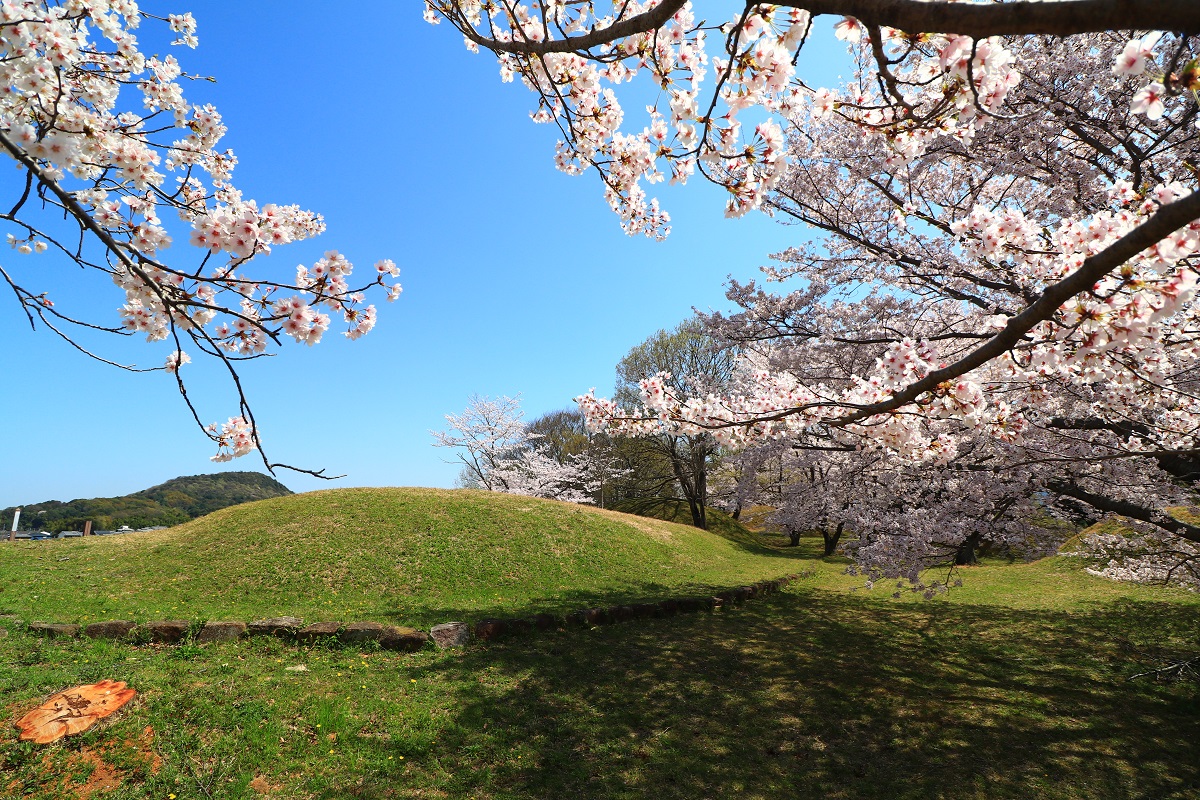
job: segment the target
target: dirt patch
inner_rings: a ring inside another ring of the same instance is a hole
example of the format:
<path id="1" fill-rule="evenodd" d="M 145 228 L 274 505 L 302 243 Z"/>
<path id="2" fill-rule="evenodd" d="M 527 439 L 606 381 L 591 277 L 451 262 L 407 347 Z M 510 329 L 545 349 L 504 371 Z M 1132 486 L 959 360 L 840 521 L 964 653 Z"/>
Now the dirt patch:
<path id="1" fill-rule="evenodd" d="M 124 774 L 104 761 L 99 754 L 85 747 L 73 758 L 77 759 L 76 763 L 84 763 L 92 765 L 93 769 L 85 782 L 81 785 L 73 788 L 74 796 L 80 800 L 86 800 L 95 794 L 113 789 L 121 785 L 124 778 Z"/>
<path id="2" fill-rule="evenodd" d="M 84 746 L 76 753 L 63 755 L 62 751 L 51 751 L 46 753 L 41 762 L 42 773 L 48 777 L 79 772 L 90 766 L 88 777 L 81 783 L 68 782 L 63 788 L 63 797 L 73 800 L 90 800 L 125 784 L 127 772 L 109 763 L 118 753 L 121 762 L 128 764 L 131 760 L 150 773 L 155 775 L 162 767 L 162 759 L 153 749 L 155 735 L 152 727 L 147 726 L 138 736 L 107 744 L 95 749 Z"/>
<path id="3" fill-rule="evenodd" d="M 269 795 L 282 789 L 282 784 L 272 784 L 267 781 L 265 777 L 259 775 L 250 781 L 248 786 L 257 793 L 263 795 Z"/>
<path id="4" fill-rule="evenodd" d="M 143 761 L 151 774 L 158 774 L 162 764 L 162 758 L 153 749 L 155 733 L 151 726 L 146 726 L 136 740 L 125 740 L 125 745 L 137 749 L 139 759 Z"/>

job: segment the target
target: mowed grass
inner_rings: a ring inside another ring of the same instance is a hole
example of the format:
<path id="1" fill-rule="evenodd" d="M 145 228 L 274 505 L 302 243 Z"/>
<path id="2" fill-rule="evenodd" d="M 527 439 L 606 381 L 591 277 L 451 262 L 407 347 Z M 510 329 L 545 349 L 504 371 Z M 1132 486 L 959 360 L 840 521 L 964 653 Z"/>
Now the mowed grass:
<path id="1" fill-rule="evenodd" d="M 56 690 L 105 678 L 128 681 L 140 694 L 128 707 L 93 730 L 46 747 L 17 742 L 15 728 L 0 734 L 0 797 L 54 798 L 530 798 L 914 798 L 1200 798 L 1200 703 L 1195 682 L 1165 683 L 1132 675 L 1200 650 L 1200 597 L 1192 593 L 1113 583 L 1084 574 L 1077 562 L 1059 557 L 1025 565 L 993 562 L 962 571 L 965 586 L 928 602 L 906 594 L 897 602 L 882 583 L 868 593 L 840 559 L 820 559 L 818 542 L 808 541 L 781 557 L 712 545 L 733 569 L 685 579 L 733 586 L 750 555 L 805 575 L 783 593 L 720 611 L 586 629 L 564 629 L 453 650 L 404 654 L 328 646 L 300 647 L 263 637 L 230 644 L 166 647 L 32 637 L 18 622 L 0 620 L 0 715 L 7 725 Z M 504 588 L 504 614 L 520 616 L 573 595 L 544 579 L 537 589 Z M 613 595 L 669 584 L 639 575 L 633 583 L 612 582 Z M 315 574 L 326 566 L 314 558 L 306 568 Z"/>
<path id="2" fill-rule="evenodd" d="M 599 603 L 686 595 L 793 573 L 795 555 L 737 541 L 682 525 L 564 503 L 483 492 L 424 489 L 344 489 L 272 499 L 225 509 L 169 530 L 120 536 L 0 545 L 0 612 L 37 620 L 85 623 L 101 619 L 251 619 L 288 614 L 312 621 L 374 621 L 424 625 L 454 619 L 510 614 L 511 610 L 561 612 Z"/>

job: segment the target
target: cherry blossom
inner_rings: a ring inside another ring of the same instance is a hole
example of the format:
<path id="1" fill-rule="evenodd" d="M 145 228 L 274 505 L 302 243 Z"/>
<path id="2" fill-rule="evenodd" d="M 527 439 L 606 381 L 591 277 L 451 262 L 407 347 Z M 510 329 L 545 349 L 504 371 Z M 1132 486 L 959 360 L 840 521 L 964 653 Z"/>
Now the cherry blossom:
<path id="1" fill-rule="evenodd" d="M 1159 9 L 1153 3 L 1107 4 L 1090 16 L 1077 14 L 1070 2 L 1045 3 L 1035 9 L 982 8 L 982 4 L 884 3 L 873 0 L 834 0 L 817 4 L 734 4 L 733 17 L 712 26 L 699 21 L 687 0 L 564 4 L 538 1 L 497 6 L 472 0 L 426 0 L 425 19 L 434 24 L 446 19 L 461 32 L 469 49 L 488 48 L 498 56 L 504 80 L 519 77 L 539 98 L 533 120 L 558 126 L 563 136 L 556 149 L 556 165 L 574 175 L 593 167 L 602 177 L 606 197 L 627 232 L 660 237 L 669 233 L 669 217 L 645 189 L 666 175 L 684 183 L 696 170 L 730 190 L 727 212 L 734 217 L 760 207 L 786 164 L 787 151 L 757 142 L 743 132 L 739 115 L 752 107 L 782 117 L 804 112 L 809 100 L 817 114 L 829 113 L 834 106 L 859 124 L 862 135 L 882 137 L 894 150 L 899 163 L 913 160 L 941 135 L 968 141 L 1001 107 L 1022 76 L 1001 35 L 1044 33 L 1066 35 L 1160 24 L 1186 30 L 1199 20 L 1178 20 L 1178 9 Z M 809 87 L 796 73 L 812 29 L 812 8 L 828 14 L 848 10 L 834 26 L 834 35 L 871 59 L 855 89 L 833 100 L 827 89 Z M 615 87 L 643 74 L 660 89 L 669 109 L 651 106 L 651 124 L 639 132 L 620 129 L 626 118 Z M 1158 58 L 1159 34 L 1154 31 L 1126 43 L 1113 68 L 1120 76 L 1139 76 Z M 1172 96 L 1192 84 L 1185 75 L 1172 83 Z M 719 52 L 709 52 L 711 39 L 719 39 Z"/>
<path id="2" fill-rule="evenodd" d="M 776 255 L 766 283 L 799 282 L 790 293 L 734 282 L 728 290 L 740 313 L 704 315 L 711 331 L 743 349 L 737 383 L 726 392 L 673 392 L 665 375 L 641 382 L 641 408 L 629 409 L 589 393 L 578 399 L 593 428 L 627 434 L 705 431 L 747 454 L 782 451 L 796 467 L 777 495 L 778 521 L 842 524 L 856 533 L 849 551 L 870 581 L 893 577 L 930 592 L 953 578 L 923 571 L 952 561 L 966 542 L 1032 555 L 1051 551 L 1064 537 L 1037 520 L 1121 512 L 1185 546 L 1200 539 L 1200 530 L 1163 514 L 1164 506 L 1189 500 L 1178 481 L 1200 477 L 1192 468 L 1200 415 L 1194 388 L 1200 235 L 1192 164 L 1200 144 L 1195 130 L 1126 113 L 1137 86 L 1117 76 L 1100 92 L 1081 66 L 1120 51 L 1120 38 L 1098 35 L 1076 47 L 1029 41 L 1015 50 L 1026 76 L 1005 101 L 1010 113 L 978 128 L 969 142 L 951 135 L 911 161 L 897 161 L 891 143 L 862 139 L 856 119 L 840 114 L 792 118 L 787 137 L 795 158 L 769 198 L 773 211 L 823 230 L 824 238 Z M 1048 119 L 1033 113 L 1055 102 L 1070 106 L 1073 113 Z M 1152 235 L 1142 235 L 1148 226 L 1179 208 L 1189 209 Z M 851 501 L 838 501 L 842 484 L 854 487 Z M 979 498 L 967 514 L 965 497 Z"/>
<path id="3" fill-rule="evenodd" d="M 175 349 L 160 368 L 173 375 L 190 407 L 178 369 L 190 359 L 181 350 L 182 339 L 191 340 L 190 351 L 222 360 L 234 381 L 240 412 L 224 425 L 203 427 L 225 460 L 260 448 L 254 420 L 238 382 L 234 360 L 262 356 L 288 336 L 311 346 L 333 325 L 344 324 L 344 334 L 353 340 L 369 332 L 377 321 L 375 307 L 366 303 L 366 292 L 381 288 L 391 300 L 400 295 L 395 264 L 381 261 L 374 275 L 355 286 L 352 263 L 333 250 L 314 265 L 300 268 L 294 282 L 257 269 L 255 259 L 281 245 L 314 237 L 326 228 L 320 216 L 297 206 L 258 202 L 243 195 L 232 181 L 237 156 L 219 147 L 227 128 L 215 107 L 187 102 L 182 83 L 192 77 L 174 55 L 147 56 L 134 35 L 144 20 L 165 27 L 178 46 L 197 47 L 196 22 L 189 12 L 156 17 L 131 0 L 8 0 L 0 4 L 0 147 L 26 177 L 11 186 L 13 206 L 1 217 L 11 230 L 6 238 L 18 253 L 64 258 L 84 268 L 83 278 L 101 273 L 123 293 L 115 322 L 83 319 L 55 305 L 46 292 L 31 287 L 45 271 L 18 263 L 0 270 L 27 317 L 92 354 L 73 337 L 87 331 L 144 335 L 148 342 L 168 341 Z M 55 219 L 66 218 L 78 228 L 78 236 L 64 235 Z M 199 250 L 177 254 L 179 239 Z"/>
<path id="4" fill-rule="evenodd" d="M 539 497 L 577 503 L 593 503 L 602 480 L 609 479 L 618 471 L 603 454 L 587 452 L 556 458 L 523 420 L 519 397 L 499 397 L 473 396 L 463 414 L 446 414 L 448 430 L 431 432 L 436 447 L 452 448 L 463 467 L 462 485 L 511 494 Z"/>
<path id="5" fill-rule="evenodd" d="M 1149 120 L 1159 120 L 1165 112 L 1164 98 L 1165 88 L 1162 84 L 1155 82 L 1142 88 L 1135 94 L 1131 103 L 1131 110 L 1135 113 L 1144 113 Z"/>

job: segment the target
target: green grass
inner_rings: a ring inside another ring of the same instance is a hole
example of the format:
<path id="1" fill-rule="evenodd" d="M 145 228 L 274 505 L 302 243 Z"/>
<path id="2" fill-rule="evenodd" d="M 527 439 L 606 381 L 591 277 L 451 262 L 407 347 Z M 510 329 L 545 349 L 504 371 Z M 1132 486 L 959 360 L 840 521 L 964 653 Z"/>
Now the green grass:
<path id="1" fill-rule="evenodd" d="M 783 559 L 709 536 L 700 540 L 731 572 L 691 565 L 686 580 L 728 585 L 760 558 L 806 576 L 781 594 L 715 613 L 544 633 L 442 652 L 431 649 L 409 654 L 327 647 L 301 648 L 263 637 L 232 644 L 164 648 L 85 640 L 42 640 L 0 619 L 0 707 L 9 722 L 61 688 L 106 678 L 128 681 L 140 694 L 126 709 L 93 730 L 45 747 L 16 742 L 14 728 L 0 738 L 0 797 L 56 798 L 474 798 L 489 800 L 536 798 L 867 798 L 1191 799 L 1200 796 L 1200 704 L 1196 684 L 1129 680 L 1139 670 L 1196 652 L 1200 595 L 1115 583 L 1085 575 L 1073 560 L 1057 557 L 1030 564 L 991 562 L 962 571 L 965 586 L 933 601 L 892 600 L 886 587 L 866 592 L 839 559 L 819 559 L 819 541 L 807 540 Z M 504 521 L 532 506 L 537 529 L 571 508 L 471 493 L 428 493 L 409 501 L 428 520 L 442 501 L 448 518 L 498 502 L 489 519 Z M 544 566 L 521 568 L 510 549 L 508 568 L 538 585 L 504 590 L 503 614 L 520 616 L 569 598 Z M 20 605 L 33 590 L 7 581 L 0 602 Z M 614 596 L 652 584 L 640 571 L 631 585 L 613 580 Z M 539 538 L 496 521 L 509 532 L 510 548 Z M 243 529 L 261 552 L 291 552 Z M 69 572 L 43 572 L 39 592 Z M 316 574 L 329 567 L 314 556 L 306 571 Z M 693 548 L 683 531 L 675 545 Z"/>
<path id="2" fill-rule="evenodd" d="M 795 556 L 680 525 L 571 504 L 483 492 L 422 489 L 345 489 L 271 499 L 225 509 L 165 531 L 88 539 L 23 543 L 0 546 L 0 586 L 15 588 L 0 595 L 0 611 L 38 620 L 86 622 L 101 619 L 249 619 L 286 614 L 310 620 L 370 620 L 421 625 L 453 619 L 501 615 L 514 608 L 557 613 L 602 602 L 669 597 L 777 577 L 794 571 Z"/>

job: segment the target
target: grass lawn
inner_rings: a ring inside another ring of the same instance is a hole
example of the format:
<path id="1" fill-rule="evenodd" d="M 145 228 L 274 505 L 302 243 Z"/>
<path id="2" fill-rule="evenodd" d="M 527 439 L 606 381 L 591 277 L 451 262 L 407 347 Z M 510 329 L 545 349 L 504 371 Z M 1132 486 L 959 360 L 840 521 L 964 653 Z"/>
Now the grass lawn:
<path id="1" fill-rule="evenodd" d="M 1195 684 L 1128 679 L 1161 659 L 1200 651 L 1200 596 L 1113 583 L 1087 576 L 1068 558 L 1013 565 L 993 563 L 964 571 L 965 588 L 928 602 L 862 590 L 837 561 L 817 558 L 811 543 L 786 557 L 758 555 L 807 576 L 783 593 L 720 612 L 544 633 L 451 651 L 407 654 L 328 647 L 300 648 L 271 639 L 166 648 L 84 640 L 41 640 L 10 621 L 0 644 L 0 702 L 7 725 L 55 690 L 104 678 L 128 681 L 140 694 L 128 707 L 93 730 L 46 747 L 17 742 L 14 727 L 0 735 L 0 796 L 43 798 L 681 798 L 1200 798 L 1200 701 Z M 558 595 L 546 587 L 504 592 L 504 614 L 521 615 L 579 596 L 602 595 L 610 586 L 581 583 Z M 33 590 L 6 581 L 0 602 L 19 607 Z M 721 586 L 739 582 L 693 568 L 681 585 L 706 580 Z M 729 550 L 730 578 L 754 567 Z M 453 608 L 497 606 L 491 595 Z M 633 589 L 654 584 L 638 577 Z M 611 591 L 633 591 L 617 581 Z"/>

